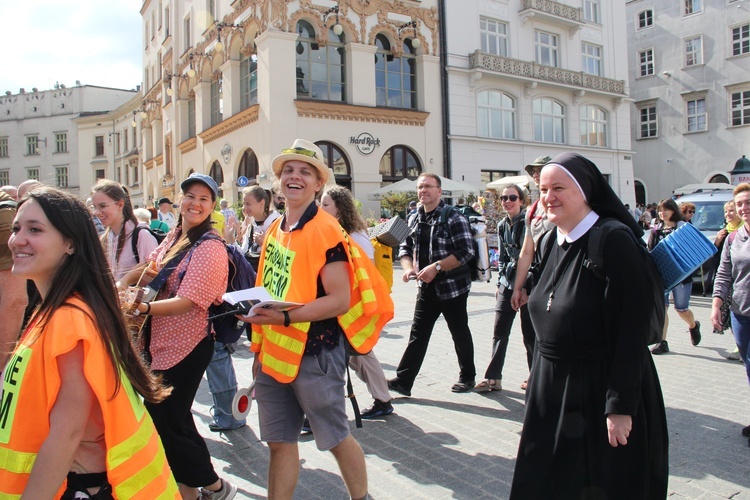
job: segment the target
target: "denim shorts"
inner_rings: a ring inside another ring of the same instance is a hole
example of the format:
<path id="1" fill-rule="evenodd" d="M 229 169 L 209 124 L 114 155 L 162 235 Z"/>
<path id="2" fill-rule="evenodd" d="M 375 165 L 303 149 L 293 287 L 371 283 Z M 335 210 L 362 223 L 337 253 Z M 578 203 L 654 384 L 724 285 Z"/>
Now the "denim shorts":
<path id="1" fill-rule="evenodd" d="M 346 340 L 342 336 L 339 340 L 339 345 L 331 350 L 323 349 L 319 355 L 303 355 L 297 379 L 287 384 L 281 383 L 261 371 L 256 379 L 255 394 L 258 406 L 261 440 L 267 442 L 297 443 L 305 416 L 309 420 L 318 449 L 325 451 L 332 449 L 343 441 L 350 433 L 348 420 L 345 409 L 345 401 L 346 353 L 344 344 Z"/>
<path id="2" fill-rule="evenodd" d="M 683 284 L 681 283 L 676 286 L 672 291 L 664 294 L 665 305 L 669 307 L 669 295 L 672 294 L 674 306 L 676 311 L 687 311 L 689 308 L 690 297 L 692 290 L 692 283 Z"/>

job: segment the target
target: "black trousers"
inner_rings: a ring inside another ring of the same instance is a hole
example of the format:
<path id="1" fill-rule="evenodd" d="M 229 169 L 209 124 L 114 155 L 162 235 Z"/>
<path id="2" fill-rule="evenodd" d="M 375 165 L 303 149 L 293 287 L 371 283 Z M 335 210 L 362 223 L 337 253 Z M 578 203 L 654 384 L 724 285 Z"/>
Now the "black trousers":
<path id="1" fill-rule="evenodd" d="M 467 304 L 468 292 L 452 299 L 444 300 L 438 300 L 434 287 L 424 283 L 419 289 L 416 302 L 412 327 L 408 344 L 397 369 L 397 377 L 399 384 L 408 389 L 412 387 L 423 362 L 436 320 L 442 314 L 447 324 L 452 337 L 460 369 L 459 378 L 460 382 L 470 382 L 475 380 L 476 374 L 472 336 L 468 324 Z"/>
<path id="2" fill-rule="evenodd" d="M 163 376 L 163 382 L 173 388 L 171 395 L 159 404 L 145 403 L 162 441 L 168 461 L 177 482 L 193 488 L 208 486 L 216 482 L 219 478 L 213 468 L 210 455 L 204 440 L 197 430 L 191 410 L 200 382 L 213 354 L 213 338 L 207 335 L 187 357 L 171 368 L 155 372 Z"/>
<path id="3" fill-rule="evenodd" d="M 511 307 L 512 289 L 500 285 L 496 305 L 496 311 L 494 327 L 492 357 L 485 373 L 485 378 L 501 380 L 512 324 L 518 312 Z M 526 349 L 527 363 L 530 370 L 532 361 L 535 342 L 535 335 L 526 304 L 520 308 L 521 318 L 521 326 L 524 345 Z"/>

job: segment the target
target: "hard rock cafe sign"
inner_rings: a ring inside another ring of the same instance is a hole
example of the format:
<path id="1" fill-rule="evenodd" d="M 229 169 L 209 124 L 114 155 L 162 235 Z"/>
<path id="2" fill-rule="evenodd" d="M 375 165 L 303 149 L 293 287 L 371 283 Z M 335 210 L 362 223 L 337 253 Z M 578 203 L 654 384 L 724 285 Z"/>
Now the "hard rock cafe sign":
<path id="1" fill-rule="evenodd" d="M 220 152 L 224 160 L 225 164 L 228 164 L 231 158 L 232 152 L 232 148 L 230 144 L 229 143 L 225 143 Z"/>
<path id="2" fill-rule="evenodd" d="M 370 133 L 364 132 L 356 136 L 350 136 L 350 144 L 353 144 L 360 153 L 364 155 L 368 155 L 374 151 L 375 147 L 379 147 L 381 142 L 379 138 L 374 138 Z"/>

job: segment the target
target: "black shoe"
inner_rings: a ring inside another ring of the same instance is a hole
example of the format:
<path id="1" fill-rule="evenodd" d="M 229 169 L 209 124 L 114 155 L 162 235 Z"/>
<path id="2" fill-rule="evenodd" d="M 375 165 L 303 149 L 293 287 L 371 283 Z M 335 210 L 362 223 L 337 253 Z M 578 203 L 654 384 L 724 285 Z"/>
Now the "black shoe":
<path id="1" fill-rule="evenodd" d="M 700 330 L 700 323 L 699 321 L 695 321 L 695 327 L 690 329 L 689 330 L 690 335 L 691 337 L 691 341 L 693 346 L 698 346 L 702 338 Z"/>
<path id="2" fill-rule="evenodd" d="M 395 392 L 407 397 L 411 396 L 410 390 L 406 388 L 399 383 L 397 378 L 387 380 L 388 389 Z"/>
<path id="3" fill-rule="evenodd" d="M 474 380 L 465 382 L 461 381 L 456 383 L 451 387 L 451 391 L 455 393 L 462 393 L 467 392 L 473 389 L 476 384 Z"/>
<path id="4" fill-rule="evenodd" d="M 744 427 L 741 432 L 742 436 L 746 437 L 750 437 L 750 425 L 749 425 L 745 427 Z"/>
<path id="5" fill-rule="evenodd" d="M 312 430 L 308 419 L 306 418 L 305 417 L 301 431 L 303 433 L 312 433 Z"/>
<path id="6" fill-rule="evenodd" d="M 361 413 L 361 419 L 372 419 L 377 417 L 389 415 L 395 410 L 390 402 L 383 402 L 376 399 L 371 407 L 367 409 Z"/>
<path id="7" fill-rule="evenodd" d="M 235 430 L 242 428 L 246 426 L 246 424 L 243 424 L 237 427 L 222 427 L 215 423 L 209 423 L 209 430 L 212 432 L 225 432 Z"/>
<path id="8" fill-rule="evenodd" d="M 669 352 L 669 349 L 668 344 L 666 340 L 663 340 L 655 345 L 651 350 L 651 354 L 657 355 L 667 353 Z"/>

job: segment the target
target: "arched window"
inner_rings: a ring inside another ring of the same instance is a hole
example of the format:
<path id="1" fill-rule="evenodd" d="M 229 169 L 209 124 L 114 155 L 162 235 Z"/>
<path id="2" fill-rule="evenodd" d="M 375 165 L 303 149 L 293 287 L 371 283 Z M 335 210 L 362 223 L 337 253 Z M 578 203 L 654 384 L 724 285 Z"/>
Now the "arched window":
<path id="1" fill-rule="evenodd" d="M 636 199 L 636 203 L 646 205 L 646 193 L 645 186 L 640 181 L 636 180 L 634 182 L 634 187 Z"/>
<path id="2" fill-rule="evenodd" d="M 213 162 L 210 171 L 209 176 L 212 177 L 217 184 L 219 188 L 218 193 L 218 197 L 223 198 L 223 192 L 222 185 L 224 181 L 223 172 L 222 168 L 218 160 Z"/>
<path id="3" fill-rule="evenodd" d="M 597 106 L 587 105 L 580 107 L 580 137 L 581 145 L 597 147 L 607 147 L 607 112 Z"/>
<path id="4" fill-rule="evenodd" d="M 259 166 L 256 154 L 252 149 L 248 148 L 244 152 L 240 161 L 238 169 L 238 178 L 242 176 L 246 177 L 249 181 L 249 185 L 253 185 L 256 184 L 258 173 L 259 175 Z"/>
<path id="5" fill-rule="evenodd" d="M 484 91 L 477 94 L 478 135 L 481 137 L 488 137 L 502 139 L 515 139 L 515 100 L 507 94 L 496 91 Z"/>
<path id="6" fill-rule="evenodd" d="M 412 45 L 411 39 L 406 39 L 403 44 L 403 54 L 399 57 L 395 57 L 391 49 L 391 44 L 386 36 L 378 34 L 375 41 L 377 49 L 375 56 L 376 86 L 376 106 L 416 109 L 417 105 L 416 84 L 416 52 Z"/>
<path id="7" fill-rule="evenodd" d="M 222 77 L 220 76 L 210 84 L 210 122 L 211 126 L 217 125 L 219 123 L 223 120 L 223 84 Z"/>
<path id="8" fill-rule="evenodd" d="M 336 184 L 351 189 L 351 171 L 348 159 L 344 151 L 334 144 L 327 141 L 320 141 L 315 143 L 323 152 L 327 166 L 333 170 Z"/>
<path id="9" fill-rule="evenodd" d="M 297 97 L 342 102 L 346 101 L 345 82 L 345 43 L 344 34 L 336 35 L 331 28 L 328 33 L 328 44 L 322 48 L 317 42 L 313 27 L 306 21 L 302 20 L 297 23 L 298 40 L 296 46 Z"/>
<path id="10" fill-rule="evenodd" d="M 241 109 L 246 109 L 258 102 L 257 87 L 257 56 L 253 54 L 247 57 L 243 57 L 240 62 L 240 99 Z"/>
<path id="11" fill-rule="evenodd" d="M 381 159 L 379 169 L 383 182 L 394 182 L 405 178 L 416 179 L 422 171 L 421 165 L 417 156 L 409 147 L 398 145 L 392 147 L 385 153 Z"/>
<path id="12" fill-rule="evenodd" d="M 728 178 L 725 175 L 721 174 L 717 174 L 713 176 L 712 176 L 708 183 L 724 183 L 729 184 L 730 182 Z"/>
<path id="13" fill-rule="evenodd" d="M 534 99 L 532 108 L 533 112 L 533 118 L 534 140 L 538 142 L 557 143 L 565 143 L 564 126 L 564 107 L 558 102 L 551 99 L 544 98 Z"/>

